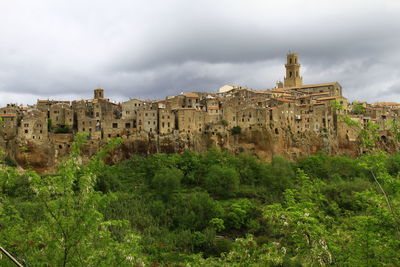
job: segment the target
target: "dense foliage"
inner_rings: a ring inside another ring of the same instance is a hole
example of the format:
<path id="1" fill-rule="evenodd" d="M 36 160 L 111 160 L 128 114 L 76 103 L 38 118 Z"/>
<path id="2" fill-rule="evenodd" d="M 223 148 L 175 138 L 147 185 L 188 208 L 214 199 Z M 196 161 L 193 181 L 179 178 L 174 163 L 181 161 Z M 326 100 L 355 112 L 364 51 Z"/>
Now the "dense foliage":
<path id="1" fill-rule="evenodd" d="M 0 245 L 31 266 L 143 266 L 147 265 L 216 266 L 400 266 L 399 250 L 400 246 L 400 202 L 400 154 L 389 156 L 380 151 L 354 159 L 346 157 L 332 157 L 322 154 L 307 157 L 294 163 L 276 156 L 270 163 L 262 162 L 254 156 L 246 154 L 235 156 L 213 149 L 204 153 L 162 154 L 135 157 L 115 165 L 105 165 L 102 159 L 118 144 L 115 139 L 87 164 L 82 165 L 78 149 L 86 138 L 78 137 L 70 157 L 61 164 L 56 174 L 40 176 L 33 172 L 21 172 L 4 164 L 0 168 Z M 14 266 L 4 256 L 0 261 L 0 266 Z"/>

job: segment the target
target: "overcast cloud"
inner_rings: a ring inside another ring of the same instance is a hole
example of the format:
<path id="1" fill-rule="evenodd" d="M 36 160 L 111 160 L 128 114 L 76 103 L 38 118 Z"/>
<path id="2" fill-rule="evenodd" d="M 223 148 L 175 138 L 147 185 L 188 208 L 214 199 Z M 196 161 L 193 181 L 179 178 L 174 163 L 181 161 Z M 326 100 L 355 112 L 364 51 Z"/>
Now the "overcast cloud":
<path id="1" fill-rule="evenodd" d="M 243 1 L 235 0 L 149 0 L 145 1 L 109 0 L 84 1 L 80 0 L 2 0 L 0 4 L 0 107 L 10 102 L 32 104 L 38 99 L 78 99 L 91 97 L 93 88 L 101 86 L 106 89 L 106 96 L 113 100 L 120 101 L 133 97 L 148 99 L 159 99 L 185 91 L 214 91 L 226 84 L 236 84 L 260 90 L 272 88 L 277 80 L 283 80 L 286 53 L 290 50 L 299 53 L 302 67 L 303 82 L 307 84 L 337 81 L 343 86 L 345 96 L 351 100 L 380 101 L 400 101 L 400 1 L 379 0 L 345 1 L 309 0 L 280 1 L 254 0 Z"/>

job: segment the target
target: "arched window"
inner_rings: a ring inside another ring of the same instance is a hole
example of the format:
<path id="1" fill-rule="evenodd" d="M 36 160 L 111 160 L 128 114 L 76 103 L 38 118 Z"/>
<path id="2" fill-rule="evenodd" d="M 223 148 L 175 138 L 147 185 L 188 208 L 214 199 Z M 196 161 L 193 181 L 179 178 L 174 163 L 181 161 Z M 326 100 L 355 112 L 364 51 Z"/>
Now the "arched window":
<path id="1" fill-rule="evenodd" d="M 292 64 L 292 58 L 290 58 L 290 64 Z"/>
<path id="2" fill-rule="evenodd" d="M 289 72 L 289 77 L 292 77 L 292 72 Z"/>

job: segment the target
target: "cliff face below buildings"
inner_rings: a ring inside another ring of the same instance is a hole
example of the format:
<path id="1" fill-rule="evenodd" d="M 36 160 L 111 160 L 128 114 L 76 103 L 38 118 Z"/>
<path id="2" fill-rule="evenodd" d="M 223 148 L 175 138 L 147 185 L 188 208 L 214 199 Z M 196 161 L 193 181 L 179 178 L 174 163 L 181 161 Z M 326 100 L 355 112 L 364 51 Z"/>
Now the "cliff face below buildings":
<path id="1" fill-rule="evenodd" d="M 122 143 L 111 154 L 107 161 L 111 163 L 118 162 L 136 155 L 147 155 L 155 153 L 181 153 L 186 150 L 201 152 L 214 147 L 234 154 L 245 153 L 250 153 L 265 161 L 271 161 L 274 156 L 282 156 L 293 161 L 306 156 L 322 152 L 331 155 L 346 155 L 355 157 L 363 153 L 358 140 L 352 141 L 337 135 L 330 135 L 311 131 L 297 135 L 287 130 L 283 130 L 278 134 L 274 131 L 265 128 L 244 131 L 239 134 L 233 135 L 229 133 L 223 134 L 173 134 L 164 136 L 144 134 L 129 138 L 122 138 Z M 73 139 L 73 134 L 61 134 L 49 142 L 35 142 L 18 139 L 7 141 L 2 140 L 0 144 L 8 157 L 16 162 L 18 166 L 24 169 L 32 169 L 40 173 L 52 173 L 63 158 L 69 155 L 70 144 Z M 86 159 L 95 154 L 105 142 L 94 142 L 89 140 L 82 147 L 82 152 Z M 387 141 L 378 140 L 377 147 L 390 153 L 394 152 L 399 148 L 389 137 Z"/>

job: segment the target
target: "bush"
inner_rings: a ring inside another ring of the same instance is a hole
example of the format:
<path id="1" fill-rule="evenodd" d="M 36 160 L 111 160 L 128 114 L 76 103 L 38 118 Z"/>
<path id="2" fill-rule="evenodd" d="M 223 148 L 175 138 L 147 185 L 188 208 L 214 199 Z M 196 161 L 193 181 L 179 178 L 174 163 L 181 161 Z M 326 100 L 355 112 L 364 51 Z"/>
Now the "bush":
<path id="1" fill-rule="evenodd" d="M 214 165 L 210 167 L 210 168 L 204 180 L 204 186 L 206 190 L 215 196 L 221 198 L 228 198 L 234 196 L 238 188 L 239 184 L 239 176 L 235 169 L 227 167 L 223 167 L 218 165 Z"/>
<path id="2" fill-rule="evenodd" d="M 54 133 L 71 133 L 72 131 L 69 125 L 58 125 L 57 128 L 54 129 Z"/>
<path id="3" fill-rule="evenodd" d="M 152 181 L 152 186 L 155 190 L 157 194 L 161 196 L 164 200 L 168 200 L 174 192 L 180 188 L 182 177 L 183 179 L 183 173 L 179 169 L 173 168 L 163 168 L 158 171 L 155 174 Z"/>
<path id="4" fill-rule="evenodd" d="M 239 126 L 234 126 L 230 131 L 232 135 L 237 135 L 241 134 L 241 127 Z"/>

